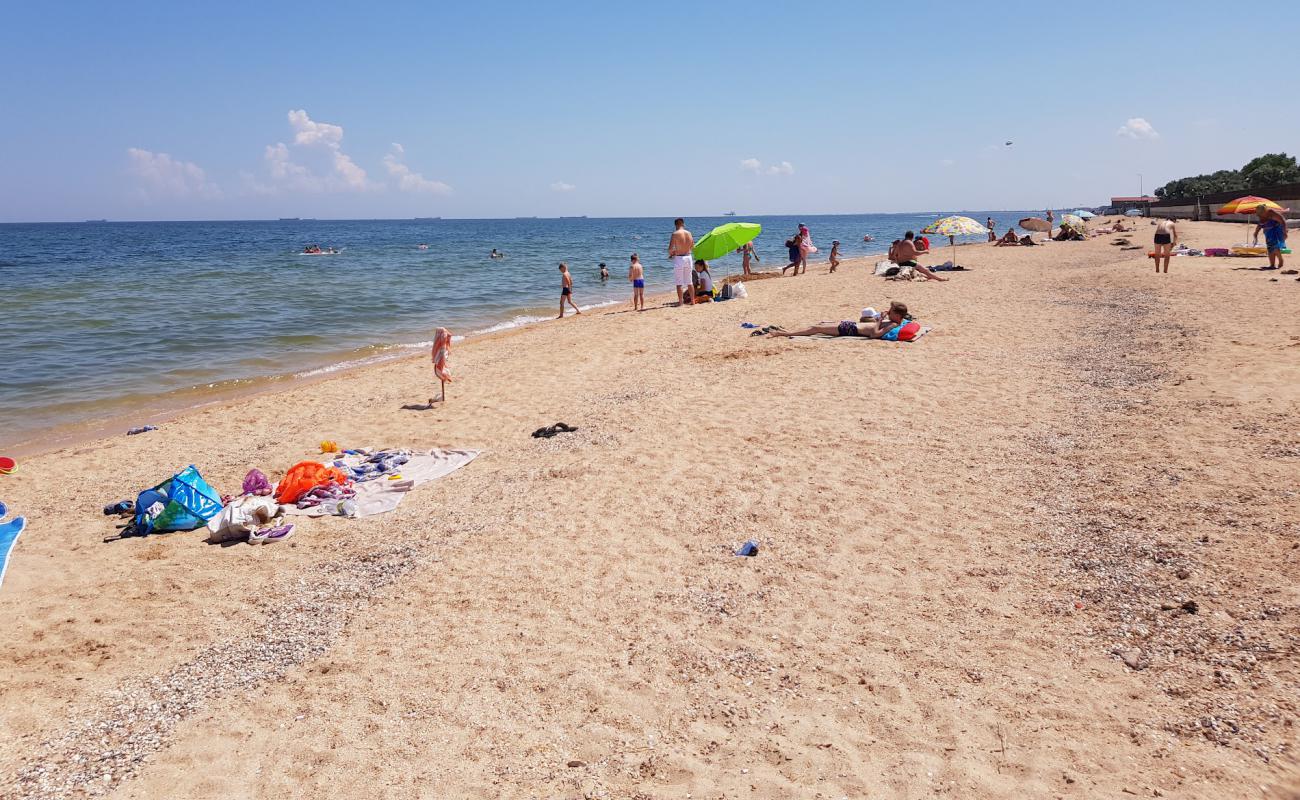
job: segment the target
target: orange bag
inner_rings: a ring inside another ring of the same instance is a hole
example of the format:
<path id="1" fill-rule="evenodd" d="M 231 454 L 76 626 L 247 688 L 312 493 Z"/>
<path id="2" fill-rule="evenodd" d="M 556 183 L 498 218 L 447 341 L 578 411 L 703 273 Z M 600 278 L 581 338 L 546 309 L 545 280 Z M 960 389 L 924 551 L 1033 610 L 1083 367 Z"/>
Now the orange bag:
<path id="1" fill-rule="evenodd" d="M 315 461 L 302 461 L 291 467 L 277 486 L 274 496 L 277 502 L 283 504 L 293 504 L 304 494 L 313 488 L 334 482 L 345 486 L 352 481 L 340 470 Z"/>

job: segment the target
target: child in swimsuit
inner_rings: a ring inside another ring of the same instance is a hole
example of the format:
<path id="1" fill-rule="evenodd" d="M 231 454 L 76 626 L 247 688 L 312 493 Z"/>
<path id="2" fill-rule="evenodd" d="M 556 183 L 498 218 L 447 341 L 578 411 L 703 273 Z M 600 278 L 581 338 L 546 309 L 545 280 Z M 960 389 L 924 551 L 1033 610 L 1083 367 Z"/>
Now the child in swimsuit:
<path id="1" fill-rule="evenodd" d="M 645 286 L 643 266 L 639 260 L 639 255 L 635 253 L 631 255 L 631 262 L 628 277 L 632 284 L 633 288 L 633 304 L 634 310 L 640 311 L 644 310 L 644 286 Z"/>
<path id="2" fill-rule="evenodd" d="M 833 240 L 829 257 L 830 265 L 830 272 L 833 273 L 836 271 L 839 264 L 839 250 L 840 242 L 837 240 Z"/>
<path id="3" fill-rule="evenodd" d="M 576 313 L 580 315 L 580 311 L 572 299 L 572 278 L 567 269 L 567 263 L 560 262 L 559 267 L 562 278 L 562 288 L 558 318 L 563 318 L 565 314 L 565 302 L 567 301 Z"/>

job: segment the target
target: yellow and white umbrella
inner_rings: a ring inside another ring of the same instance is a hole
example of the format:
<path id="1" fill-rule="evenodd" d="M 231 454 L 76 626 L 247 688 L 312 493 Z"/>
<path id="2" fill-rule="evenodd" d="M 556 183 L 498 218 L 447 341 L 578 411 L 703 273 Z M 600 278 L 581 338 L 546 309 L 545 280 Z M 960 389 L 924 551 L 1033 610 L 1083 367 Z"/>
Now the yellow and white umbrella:
<path id="1" fill-rule="evenodd" d="M 987 235 L 988 229 L 974 219 L 964 216 L 954 215 L 938 220 L 922 229 L 922 234 L 933 235 L 942 235 L 950 237 L 950 244 L 953 248 L 953 256 L 952 263 L 956 267 L 955 236 L 982 235 Z"/>

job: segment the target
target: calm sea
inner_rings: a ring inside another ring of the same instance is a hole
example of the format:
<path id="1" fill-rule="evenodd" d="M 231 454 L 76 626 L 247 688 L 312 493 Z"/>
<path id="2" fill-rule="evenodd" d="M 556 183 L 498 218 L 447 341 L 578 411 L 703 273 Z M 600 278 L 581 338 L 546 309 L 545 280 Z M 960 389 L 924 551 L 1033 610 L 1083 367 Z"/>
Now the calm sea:
<path id="1" fill-rule="evenodd" d="M 225 393 L 394 357 L 428 346 L 434 327 L 445 326 L 462 336 L 538 322 L 554 316 L 559 284 L 557 262 L 569 263 L 580 307 L 627 301 L 626 266 L 630 252 L 641 252 L 651 290 L 671 290 L 671 269 L 665 255 L 671 221 L 659 218 L 189 222 L 0 224 L 0 444 L 30 440 L 54 426 L 200 402 Z M 935 220 L 932 214 L 691 218 L 687 224 L 698 236 L 727 221 L 760 221 L 765 230 L 756 243 L 764 268 L 785 264 L 784 239 L 805 221 L 824 257 L 837 237 L 846 257 L 881 252 L 893 238 Z M 738 258 L 730 256 L 711 265 L 716 276 L 740 271 Z M 307 256 L 299 253 L 309 242 L 339 249 L 339 255 Z M 1003 229 L 1025 213 L 992 213 Z M 600 282 L 597 264 L 608 264 L 611 280 Z M 507 254 L 502 261 L 487 258 L 492 247 Z M 983 222 L 987 212 L 964 212 Z M 879 241 L 864 244 L 864 233 Z"/>

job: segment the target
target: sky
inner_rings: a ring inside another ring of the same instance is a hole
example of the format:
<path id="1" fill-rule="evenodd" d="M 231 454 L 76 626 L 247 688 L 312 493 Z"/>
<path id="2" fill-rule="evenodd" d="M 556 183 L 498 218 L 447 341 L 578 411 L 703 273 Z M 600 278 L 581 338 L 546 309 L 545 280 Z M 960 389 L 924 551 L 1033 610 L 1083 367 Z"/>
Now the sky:
<path id="1" fill-rule="evenodd" d="M 602 3 L 137 3 L 22 3 L 6 0 L 0 45 L 0 221 L 557 216 L 648 216 L 1024 209 L 1095 205 L 1188 175 L 1240 166 L 1261 152 L 1300 152 L 1300 104 L 1283 71 L 1271 78 L 1236 66 L 1267 57 L 1270 35 L 1286 54 L 1300 24 L 1300 4 L 1284 0 L 1249 9 L 1222 2 L 1150 0 L 1127 4 L 810 2 Z"/>

